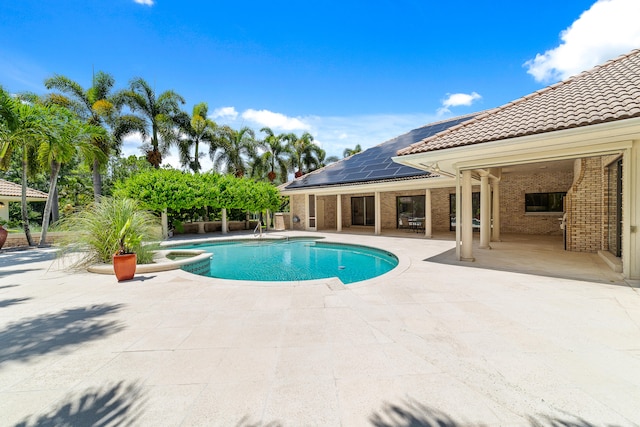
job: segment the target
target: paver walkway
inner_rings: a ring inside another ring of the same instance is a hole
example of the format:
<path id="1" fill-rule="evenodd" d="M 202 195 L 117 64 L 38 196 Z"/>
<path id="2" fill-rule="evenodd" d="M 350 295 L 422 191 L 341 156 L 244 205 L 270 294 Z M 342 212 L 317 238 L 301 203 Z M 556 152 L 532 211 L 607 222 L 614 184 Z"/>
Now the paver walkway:
<path id="1" fill-rule="evenodd" d="M 640 425 L 640 292 L 623 282 L 576 280 L 425 261 L 454 248 L 451 241 L 331 234 L 329 240 L 382 246 L 400 256 L 400 268 L 377 279 L 344 287 L 326 284 L 263 285 L 203 278 L 179 271 L 139 275 L 132 281 L 118 284 L 113 276 L 57 271 L 48 251 L 0 252 L 0 425 L 93 425 L 206 426 L 464 426 L 612 425 L 629 426 Z"/>

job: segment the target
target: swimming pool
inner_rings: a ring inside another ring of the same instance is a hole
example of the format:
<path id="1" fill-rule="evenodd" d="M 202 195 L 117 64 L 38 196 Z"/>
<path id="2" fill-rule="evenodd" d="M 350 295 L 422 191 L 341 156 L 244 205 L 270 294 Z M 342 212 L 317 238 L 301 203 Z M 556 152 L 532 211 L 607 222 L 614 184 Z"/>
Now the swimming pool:
<path id="1" fill-rule="evenodd" d="M 291 281 L 308 280 L 337 277 L 345 284 L 366 280 L 388 272 L 397 266 L 398 260 L 393 254 L 379 249 L 364 246 L 325 242 L 307 239 L 299 240 L 272 240 L 262 239 L 256 240 L 231 241 L 178 246 L 182 249 L 200 249 L 214 254 L 211 259 L 209 274 L 202 274 L 211 277 L 239 280 L 260 281 Z"/>

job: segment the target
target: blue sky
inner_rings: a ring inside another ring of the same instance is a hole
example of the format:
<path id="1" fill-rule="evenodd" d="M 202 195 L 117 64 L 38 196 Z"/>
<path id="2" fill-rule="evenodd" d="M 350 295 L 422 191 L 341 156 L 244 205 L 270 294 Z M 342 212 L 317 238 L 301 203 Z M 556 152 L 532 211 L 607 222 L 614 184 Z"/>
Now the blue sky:
<path id="1" fill-rule="evenodd" d="M 247 1 L 242 2 L 145 0 L 70 0 L 64 1 L 0 0 L 0 85 L 13 92 L 32 91 L 44 94 L 43 79 L 58 73 L 90 86 L 92 70 L 112 73 L 119 87 L 125 87 L 132 77 L 142 76 L 160 92 L 171 88 L 185 97 L 188 113 L 196 102 L 207 102 L 214 121 L 234 126 L 271 127 L 277 132 L 311 132 L 328 154 L 341 156 L 344 149 L 359 144 L 366 148 L 433 121 L 496 107 L 640 46 L 640 0 L 623 0 L 453 1 L 418 0 L 328 1 L 321 2 Z M 139 154 L 139 137 L 131 136 L 124 145 L 125 154 Z M 174 155 L 166 162 L 179 166 Z"/>

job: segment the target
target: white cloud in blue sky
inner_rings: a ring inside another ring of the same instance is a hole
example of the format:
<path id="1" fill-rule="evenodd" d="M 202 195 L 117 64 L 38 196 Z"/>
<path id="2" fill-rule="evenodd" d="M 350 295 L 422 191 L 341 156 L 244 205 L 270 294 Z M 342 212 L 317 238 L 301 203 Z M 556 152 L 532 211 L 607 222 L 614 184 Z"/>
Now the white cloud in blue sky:
<path id="1" fill-rule="evenodd" d="M 269 127 L 275 131 L 300 131 L 309 130 L 311 127 L 300 118 L 289 117 L 283 114 L 274 112 L 267 110 L 260 110 L 248 109 L 242 113 L 242 118 L 251 122 L 255 123 L 261 127 Z"/>
<path id="2" fill-rule="evenodd" d="M 594 4 L 566 29 L 560 35 L 561 43 L 556 47 L 545 52 L 528 61 L 524 65 L 536 81 L 546 83 L 559 80 L 563 80 L 634 49 L 640 47 L 640 0 L 599 0 Z"/>
<path id="3" fill-rule="evenodd" d="M 213 110 L 209 117 L 214 120 L 220 119 L 229 120 L 235 120 L 238 116 L 239 113 L 236 111 L 235 107 L 231 106 L 232 107 L 220 107 Z"/>
<path id="4" fill-rule="evenodd" d="M 442 115 L 450 112 L 450 107 L 465 106 L 471 106 L 473 102 L 482 98 L 476 91 L 469 94 L 463 93 L 459 93 L 447 94 L 447 96 L 442 102 L 442 107 L 438 109 L 438 115 Z"/>
<path id="5" fill-rule="evenodd" d="M 153 6 L 154 4 L 154 0 L 134 0 L 135 3 L 149 6 Z"/>

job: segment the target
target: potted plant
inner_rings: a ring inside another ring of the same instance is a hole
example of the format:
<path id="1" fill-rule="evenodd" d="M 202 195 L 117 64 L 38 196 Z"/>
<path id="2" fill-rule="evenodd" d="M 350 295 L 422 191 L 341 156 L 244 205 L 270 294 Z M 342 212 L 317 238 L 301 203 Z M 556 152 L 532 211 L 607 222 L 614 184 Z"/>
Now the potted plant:
<path id="1" fill-rule="evenodd" d="M 118 237 L 118 250 L 113 256 L 113 266 L 116 277 L 118 281 L 129 280 L 134 277 L 136 269 L 137 257 L 133 249 L 141 244 L 142 236 L 136 234 L 131 226 L 132 222 L 131 218 L 129 218 L 120 231 Z"/>
<path id="2" fill-rule="evenodd" d="M 141 208 L 138 202 L 131 199 L 118 197 L 102 197 L 99 203 L 95 203 L 63 218 L 59 224 L 60 230 L 65 231 L 66 237 L 61 243 L 62 249 L 59 253 L 65 262 L 70 262 L 69 267 L 74 268 L 85 268 L 91 264 L 102 263 L 114 263 L 114 254 L 135 254 L 135 257 L 127 257 L 141 264 L 152 263 L 154 244 L 148 244 L 161 238 L 159 218 L 150 212 Z"/>

